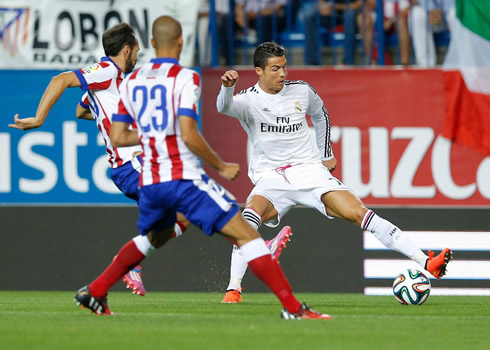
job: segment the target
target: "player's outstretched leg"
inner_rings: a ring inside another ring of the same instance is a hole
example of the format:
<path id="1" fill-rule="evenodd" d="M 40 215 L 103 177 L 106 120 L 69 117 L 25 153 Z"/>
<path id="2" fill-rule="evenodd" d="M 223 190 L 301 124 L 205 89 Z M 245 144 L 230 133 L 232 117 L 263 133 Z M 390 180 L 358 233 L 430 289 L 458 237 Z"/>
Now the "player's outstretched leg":
<path id="1" fill-rule="evenodd" d="M 435 277 L 439 279 L 445 275 L 447 271 L 447 264 L 452 260 L 453 256 L 452 252 L 449 248 L 445 248 L 440 254 L 434 257 L 434 252 L 429 250 L 428 254 L 428 258 L 424 268 Z"/>

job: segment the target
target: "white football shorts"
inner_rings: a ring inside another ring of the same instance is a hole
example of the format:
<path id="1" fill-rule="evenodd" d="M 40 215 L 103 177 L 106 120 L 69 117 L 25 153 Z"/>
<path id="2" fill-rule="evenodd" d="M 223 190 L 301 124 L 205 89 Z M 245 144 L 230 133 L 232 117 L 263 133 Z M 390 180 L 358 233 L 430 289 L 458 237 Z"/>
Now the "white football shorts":
<path id="1" fill-rule="evenodd" d="M 303 205 L 307 207 L 316 209 L 328 218 L 333 219 L 326 212 L 325 206 L 321 200 L 322 195 L 330 191 L 347 190 L 351 190 L 337 179 L 333 177 L 328 169 L 320 163 L 306 164 L 290 165 L 273 169 L 262 175 L 249 195 L 247 201 L 253 196 L 258 195 L 265 197 L 270 201 L 278 213 L 278 217 L 263 223 L 270 227 L 277 227 L 281 219 L 290 209 L 296 205 Z"/>

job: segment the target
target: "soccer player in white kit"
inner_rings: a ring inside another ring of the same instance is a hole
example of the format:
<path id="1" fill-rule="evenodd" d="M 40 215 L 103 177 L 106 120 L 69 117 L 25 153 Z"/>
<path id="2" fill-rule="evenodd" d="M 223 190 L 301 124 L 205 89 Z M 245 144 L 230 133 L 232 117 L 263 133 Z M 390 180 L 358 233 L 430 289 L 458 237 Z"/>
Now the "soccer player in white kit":
<path id="1" fill-rule="evenodd" d="M 52 79 L 41 99 L 35 117 L 21 119 L 17 114 L 15 118 L 15 124 L 10 124 L 9 127 L 25 130 L 37 128 L 42 126 L 52 107 L 68 87 L 80 87 L 85 93 L 76 111 L 78 118 L 95 120 L 98 129 L 105 143 L 113 183 L 129 198 L 138 201 L 139 197 L 139 175 L 141 171 L 141 165 L 138 156 L 141 152 L 141 146 L 120 147 L 116 148 L 112 146 L 109 136 L 113 113 L 117 113 L 118 103 L 120 98 L 118 88 L 127 73 L 131 72 L 136 64 L 139 45 L 133 28 L 126 23 L 121 23 L 110 28 L 103 33 L 102 41 L 105 54 L 98 63 L 79 69 L 62 73 Z M 141 277 L 141 266 L 135 266 L 123 279 L 125 284 L 135 293 L 143 296 L 146 292 Z M 179 215 L 179 220 L 175 226 L 175 236 L 181 235 L 190 224 L 184 217 Z"/>
<path id="2" fill-rule="evenodd" d="M 219 112 L 237 118 L 247 134 L 253 150 L 249 163 L 248 175 L 255 186 L 249 196 L 242 214 L 246 221 L 257 230 L 262 222 L 271 227 L 276 227 L 284 215 L 294 206 L 299 204 L 316 209 L 328 218 L 338 217 L 349 221 L 374 234 L 385 246 L 401 253 L 415 261 L 437 278 L 441 278 L 445 274 L 447 264 L 452 258 L 452 253 L 447 247 L 436 258 L 431 250 L 428 257 L 398 227 L 367 209 L 354 193 L 331 174 L 337 162 L 333 154 L 330 139 L 330 126 L 329 115 L 322 100 L 310 85 L 303 81 L 287 81 L 287 64 L 284 48 L 273 42 L 266 42 L 257 47 L 254 54 L 254 65 L 259 80 L 255 85 L 234 95 L 234 89 L 239 77 L 238 73 L 233 70 L 226 71 L 221 78 L 221 89 L 217 99 L 217 108 Z M 241 289 L 241 281 L 246 270 L 246 264 L 240 254 L 238 249 L 234 249 L 232 255 L 230 283 L 226 293 L 237 295 L 236 291 Z M 310 114 L 316 134 L 316 143 L 307 124 L 306 114 Z M 238 297 L 235 302 L 241 302 Z"/>
<path id="3" fill-rule="evenodd" d="M 227 191 L 206 175 L 201 165 L 200 158 L 217 170 L 221 176 L 232 181 L 240 174 L 238 164 L 224 162 L 209 146 L 197 128 L 197 104 L 200 93 L 200 78 L 197 73 L 177 64 L 183 46 L 182 29 L 179 22 L 168 16 L 160 16 L 153 22 L 151 43 L 156 52 L 156 57 L 131 74 L 120 86 L 121 100 L 119 104 L 119 113 L 114 115 L 110 134 L 112 145 L 127 146 L 140 143 L 143 149 L 138 227 L 141 234 L 125 244 L 107 269 L 89 285 L 80 289 L 75 296 L 78 303 L 98 314 L 111 314 L 107 301 L 107 292 L 123 275 L 170 239 L 176 219 L 176 211 L 181 212 L 207 235 L 217 232 L 236 242 L 254 274 L 272 290 L 284 307 L 281 316 L 287 319 L 330 319 L 329 315 L 321 314 L 298 302 L 278 263 L 272 259 L 271 253 L 258 233 L 242 219 L 236 201 Z M 138 130 L 131 130 L 130 126 L 136 121 Z"/>

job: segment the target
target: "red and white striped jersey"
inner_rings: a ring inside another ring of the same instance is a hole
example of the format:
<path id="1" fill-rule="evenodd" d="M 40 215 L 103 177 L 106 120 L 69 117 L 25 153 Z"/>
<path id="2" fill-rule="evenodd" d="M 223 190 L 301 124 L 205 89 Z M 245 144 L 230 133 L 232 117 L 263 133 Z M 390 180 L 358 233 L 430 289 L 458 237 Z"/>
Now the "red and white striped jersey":
<path id="1" fill-rule="evenodd" d="M 110 141 L 109 134 L 112 121 L 112 115 L 117 112 L 119 97 L 118 87 L 125 76 L 124 72 L 108 57 L 102 57 L 101 62 L 95 64 L 85 68 L 74 71 L 80 81 L 82 90 L 86 92 L 86 99 L 84 94 L 82 101 L 84 105 L 88 105 L 106 145 L 106 151 L 108 155 L 108 160 L 112 168 L 116 168 L 131 160 L 135 152 L 141 152 L 140 146 L 113 148 Z"/>
<path id="2" fill-rule="evenodd" d="M 122 121 L 130 124 L 136 122 L 143 151 L 142 160 L 142 172 L 140 178 L 140 186 L 182 179 L 191 180 L 201 179 L 203 171 L 199 158 L 187 148 L 181 138 L 181 132 L 178 117 L 182 116 L 191 117 L 197 119 L 197 105 L 200 94 L 200 76 L 194 71 L 180 66 L 177 60 L 172 58 L 155 58 L 131 74 L 121 83 L 119 90 L 121 99 L 118 114 L 113 116 L 113 121 Z"/>

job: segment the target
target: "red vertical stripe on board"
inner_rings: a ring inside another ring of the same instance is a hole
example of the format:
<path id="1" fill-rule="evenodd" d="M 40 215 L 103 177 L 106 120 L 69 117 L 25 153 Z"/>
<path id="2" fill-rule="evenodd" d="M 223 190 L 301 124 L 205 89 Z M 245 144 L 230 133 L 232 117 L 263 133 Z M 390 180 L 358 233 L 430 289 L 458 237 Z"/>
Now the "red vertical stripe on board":
<path id="1" fill-rule="evenodd" d="M 446 102 L 446 115 L 442 131 L 442 135 L 456 143 L 466 146 L 483 154 L 488 157 L 490 153 L 490 95 L 481 93 L 473 92 L 469 90 L 460 71 L 444 71 Z"/>
<path id="2" fill-rule="evenodd" d="M 28 27 L 29 20 L 30 10 L 28 7 L 26 10 L 24 25 L 24 29 L 23 44 L 26 44 L 28 36 L 28 32 L 29 26 Z"/>
<path id="3" fill-rule="evenodd" d="M 177 140 L 177 135 L 168 135 L 166 138 L 166 143 L 168 151 L 169 156 L 172 164 L 171 170 L 172 180 L 183 179 L 183 165 L 178 147 Z"/>
<path id="4" fill-rule="evenodd" d="M 19 34 L 20 24 L 20 16 L 17 21 L 15 23 L 15 30 L 14 43 L 13 41 L 14 46 L 14 50 L 18 49 L 17 48 L 17 43 Z"/>

